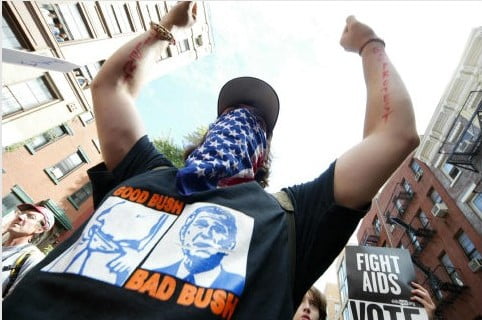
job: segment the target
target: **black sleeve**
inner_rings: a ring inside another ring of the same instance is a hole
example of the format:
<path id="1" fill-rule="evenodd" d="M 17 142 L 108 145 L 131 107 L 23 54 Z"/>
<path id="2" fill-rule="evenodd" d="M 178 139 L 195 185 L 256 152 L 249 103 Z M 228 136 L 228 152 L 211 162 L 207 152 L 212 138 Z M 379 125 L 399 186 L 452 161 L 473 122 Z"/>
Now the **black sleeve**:
<path id="1" fill-rule="evenodd" d="M 290 196 L 294 206 L 295 212 L 296 238 L 296 263 L 294 301 L 296 306 L 300 303 L 304 294 L 331 264 L 346 244 L 360 221 L 369 209 L 369 205 L 362 210 L 354 210 L 335 204 L 333 187 L 335 162 L 333 162 L 328 169 L 313 181 L 288 188 L 286 190 Z"/>
<path id="2" fill-rule="evenodd" d="M 112 172 L 107 170 L 104 162 L 100 163 L 86 171 L 87 172 L 92 185 L 94 208 L 97 208 L 101 201 L 107 193 L 120 183 L 129 178 L 153 169 L 160 166 L 166 166 L 173 167 L 172 162 L 159 152 L 149 140 L 147 134 L 139 139 L 119 164 Z"/>

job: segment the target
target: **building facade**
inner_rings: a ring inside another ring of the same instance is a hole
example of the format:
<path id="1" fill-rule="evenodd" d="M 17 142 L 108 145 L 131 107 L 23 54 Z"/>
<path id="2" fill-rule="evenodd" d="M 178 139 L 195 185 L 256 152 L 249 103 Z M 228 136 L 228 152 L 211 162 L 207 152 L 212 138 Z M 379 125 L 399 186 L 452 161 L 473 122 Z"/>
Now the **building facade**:
<path id="1" fill-rule="evenodd" d="M 118 48 L 128 41 L 149 29 L 151 21 L 158 22 L 172 7 L 177 1 L 96 1 L 70 2 L 2 1 L 2 47 L 63 59 L 76 64 L 80 67 L 66 73 L 31 67 L 2 63 L 2 209 L 3 225 L 11 219 L 17 205 L 26 202 L 42 202 L 53 210 L 56 216 L 56 227 L 40 239 L 39 248 L 54 245 L 67 237 L 90 216 L 93 210 L 90 184 L 85 171 L 102 160 L 97 134 L 89 85 L 106 59 Z M 209 7 L 201 1 L 198 5 L 197 24 L 177 38 L 177 43 L 158 53 L 156 62 L 151 71 L 152 78 L 157 78 L 212 52 L 214 47 L 209 19 Z"/>
<path id="2" fill-rule="evenodd" d="M 326 319 L 335 320 L 340 313 L 341 308 L 339 307 L 341 306 L 340 301 L 340 293 L 339 288 L 337 283 L 326 283 L 324 291 L 324 294 L 327 302 L 326 309 L 327 316 Z"/>
<path id="3" fill-rule="evenodd" d="M 395 247 L 409 250 L 417 272 L 417 280 L 429 290 L 437 306 L 436 319 L 457 319 L 478 320 L 482 319 L 482 208 L 482 159 L 481 155 L 482 93 L 482 28 L 476 28 L 471 34 L 460 63 L 437 108 L 417 150 L 407 158 L 373 200 L 371 209 L 363 220 L 357 236 L 360 245 Z"/>

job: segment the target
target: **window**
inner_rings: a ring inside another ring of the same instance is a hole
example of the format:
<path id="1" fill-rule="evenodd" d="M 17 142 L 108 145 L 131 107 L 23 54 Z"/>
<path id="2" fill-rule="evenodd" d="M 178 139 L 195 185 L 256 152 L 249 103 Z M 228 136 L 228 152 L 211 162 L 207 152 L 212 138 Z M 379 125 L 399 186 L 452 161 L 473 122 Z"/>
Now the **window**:
<path id="1" fill-rule="evenodd" d="M 92 186 L 90 182 L 88 182 L 83 186 L 68 197 L 68 199 L 77 211 L 80 207 L 82 203 L 83 203 L 91 196 L 92 192 Z"/>
<path id="2" fill-rule="evenodd" d="M 476 130 L 475 128 L 471 130 L 471 125 L 464 134 L 461 141 L 460 142 L 457 147 L 456 152 L 461 153 L 471 152 L 474 146 L 476 146 L 476 142 L 478 135 L 475 131 Z"/>
<path id="3" fill-rule="evenodd" d="M 11 190 L 12 191 L 2 198 L 2 215 L 3 217 L 15 211 L 17 206 L 18 205 L 22 203 L 32 203 L 34 202 L 23 190 L 20 186 L 16 185 L 14 185 Z"/>
<path id="4" fill-rule="evenodd" d="M 24 49 L 24 47 L 13 31 L 12 28 L 4 16 L 2 16 L 2 47 L 6 48 L 15 49 Z"/>
<path id="5" fill-rule="evenodd" d="M 48 83 L 45 76 L 41 76 L 41 77 L 23 82 L 2 87 L 2 115 L 6 116 L 31 109 L 56 99 L 48 86 Z"/>
<path id="6" fill-rule="evenodd" d="M 105 60 L 103 60 L 91 64 L 85 65 L 79 68 L 73 70 L 77 81 L 79 85 L 83 88 L 86 88 L 96 76 Z"/>
<path id="7" fill-rule="evenodd" d="M 403 215 L 405 212 L 407 206 L 405 202 L 403 200 L 399 199 L 398 198 L 395 202 L 395 204 L 396 208 L 401 215 Z"/>
<path id="8" fill-rule="evenodd" d="M 381 228 L 381 224 L 379 219 L 377 218 L 379 217 L 375 217 L 374 222 L 373 220 L 373 225 L 375 232 L 376 235 L 380 235 Z"/>
<path id="9" fill-rule="evenodd" d="M 79 148 L 78 150 L 67 157 L 53 166 L 45 169 L 46 172 L 52 180 L 56 183 L 62 179 L 70 173 L 84 164 L 88 162 L 88 159 L 85 153 Z"/>
<path id="10" fill-rule="evenodd" d="M 23 203 L 23 201 L 13 192 L 9 192 L 6 196 L 2 198 L 2 216 L 5 216 L 14 211 L 19 204 Z"/>
<path id="11" fill-rule="evenodd" d="M 58 42 L 73 40 L 90 39 L 91 37 L 81 11 L 79 4 L 66 3 L 54 4 L 56 5 L 48 4 L 42 4 L 42 12 L 50 27 L 52 33 Z"/>
<path id="12" fill-rule="evenodd" d="M 460 286 L 464 285 L 459 274 L 457 272 L 451 260 L 448 255 L 445 252 L 440 259 L 440 261 L 442 264 L 444 268 L 454 284 L 456 284 Z"/>
<path id="13" fill-rule="evenodd" d="M 426 229 L 430 229 L 431 228 L 430 225 L 428 218 L 425 212 L 421 211 L 419 211 L 418 217 L 420 221 L 422 226 Z"/>
<path id="14" fill-rule="evenodd" d="M 343 320 L 349 320 L 351 319 L 350 314 L 348 307 L 348 303 L 344 308 L 343 313 Z"/>
<path id="15" fill-rule="evenodd" d="M 113 34 L 128 33 L 133 31 L 132 24 L 130 20 L 130 15 L 127 6 L 115 3 L 114 4 L 108 5 L 105 8 L 107 24 L 112 33 Z"/>
<path id="16" fill-rule="evenodd" d="M 53 128 L 43 133 L 32 138 L 25 146 L 32 155 L 38 150 L 52 142 L 55 141 L 64 136 L 73 134 L 70 128 L 66 125 L 62 125 Z"/>
<path id="17" fill-rule="evenodd" d="M 435 205 L 437 203 L 442 203 L 443 201 L 440 195 L 436 190 L 432 189 L 429 195 Z"/>
<path id="18" fill-rule="evenodd" d="M 341 299 L 342 305 L 348 298 L 348 294 L 347 281 L 346 276 L 347 278 L 346 271 L 346 264 L 344 259 L 338 270 L 338 278 L 340 289 L 341 295 Z"/>
<path id="19" fill-rule="evenodd" d="M 482 193 L 476 193 L 472 198 L 470 202 L 471 206 L 480 213 L 482 213 Z"/>
<path id="20" fill-rule="evenodd" d="M 458 168 L 453 165 L 449 163 L 445 163 L 442 168 L 442 171 L 453 180 L 459 175 L 460 171 Z"/>
<path id="21" fill-rule="evenodd" d="M 149 21 L 155 22 L 159 22 L 161 19 L 161 17 L 158 11 L 157 12 L 157 7 L 155 4 L 151 3 L 152 4 L 146 4 L 146 9 L 149 17 Z"/>
<path id="22" fill-rule="evenodd" d="M 478 251 L 475 247 L 474 243 L 473 243 L 465 232 L 461 231 L 457 237 L 457 239 L 462 248 L 469 259 L 470 260 L 477 258 L 480 259 L 482 258 L 481 254 Z"/>
<path id="23" fill-rule="evenodd" d="M 404 178 L 402 184 L 405 191 L 411 196 L 413 196 L 414 192 L 412 187 L 410 183 L 406 180 Z"/>
<path id="24" fill-rule="evenodd" d="M 408 234 L 411 240 L 412 245 L 413 244 L 416 251 L 420 251 L 422 250 L 422 246 L 416 235 L 412 232 L 408 232 Z"/>
<path id="25" fill-rule="evenodd" d="M 189 39 L 185 39 L 181 41 L 180 41 L 179 45 L 180 53 L 186 52 L 186 51 L 190 50 L 190 48 Z"/>
<path id="26" fill-rule="evenodd" d="M 88 111 L 79 115 L 79 118 L 83 124 L 85 126 L 90 123 L 94 121 L 94 117 L 92 113 L 93 112 Z"/>
<path id="27" fill-rule="evenodd" d="M 412 160 L 410 164 L 410 166 L 413 172 L 416 174 L 420 172 L 423 173 L 423 169 L 421 167 L 418 163 L 418 162 L 413 159 Z"/>

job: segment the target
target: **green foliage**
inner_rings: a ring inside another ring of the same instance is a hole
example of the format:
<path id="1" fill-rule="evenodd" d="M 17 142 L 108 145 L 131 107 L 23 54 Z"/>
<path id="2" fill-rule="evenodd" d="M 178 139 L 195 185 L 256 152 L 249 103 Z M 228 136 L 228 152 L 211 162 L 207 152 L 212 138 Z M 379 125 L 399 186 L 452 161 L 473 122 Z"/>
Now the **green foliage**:
<path id="1" fill-rule="evenodd" d="M 197 145 L 203 140 L 204 136 L 208 130 L 209 129 L 205 126 L 200 126 L 193 132 L 185 136 L 184 139 L 186 141 L 187 145 Z"/>
<path id="2" fill-rule="evenodd" d="M 178 146 L 169 138 L 153 138 L 153 143 L 157 150 L 167 157 L 168 159 L 172 161 L 175 166 L 179 168 L 184 167 L 184 159 L 183 155 L 184 153 L 184 149 Z M 208 129 L 208 128 L 204 126 L 199 126 L 196 130 L 189 134 L 184 137 L 185 145 L 189 146 L 193 145 L 197 145 L 203 140 L 204 136 Z"/>
<path id="3" fill-rule="evenodd" d="M 184 150 L 178 146 L 173 143 L 172 139 L 161 138 L 153 139 L 153 143 L 156 148 L 160 152 L 173 163 L 176 167 L 180 168 L 184 166 L 184 161 L 183 156 Z"/>

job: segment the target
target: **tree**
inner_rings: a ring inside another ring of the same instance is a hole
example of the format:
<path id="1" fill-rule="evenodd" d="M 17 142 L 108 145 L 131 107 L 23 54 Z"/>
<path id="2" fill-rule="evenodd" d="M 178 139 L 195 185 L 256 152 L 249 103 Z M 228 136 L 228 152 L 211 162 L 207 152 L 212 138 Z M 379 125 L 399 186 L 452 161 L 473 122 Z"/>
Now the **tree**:
<path id="1" fill-rule="evenodd" d="M 184 160 L 183 156 L 184 150 L 178 146 L 173 143 L 172 139 L 162 138 L 153 139 L 153 143 L 157 150 L 163 154 L 167 158 L 177 167 L 180 168 L 184 166 Z"/>
<path id="2" fill-rule="evenodd" d="M 167 158 L 178 168 L 184 167 L 184 149 L 178 146 L 173 142 L 171 138 L 153 138 L 153 143 L 157 150 L 163 154 Z M 203 140 L 208 128 L 204 126 L 199 126 L 196 130 L 189 134 L 184 137 L 184 146 L 196 146 Z"/>

